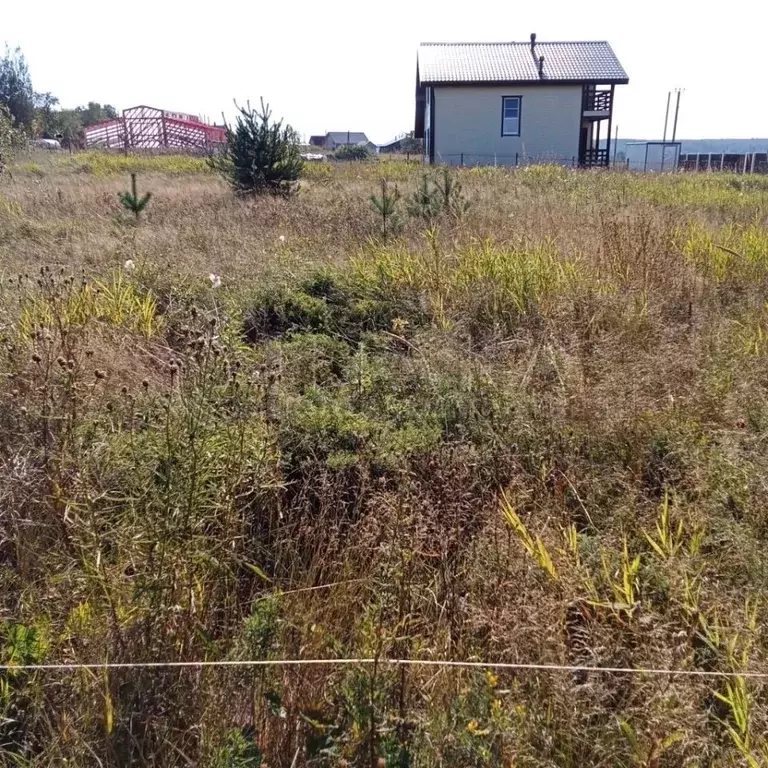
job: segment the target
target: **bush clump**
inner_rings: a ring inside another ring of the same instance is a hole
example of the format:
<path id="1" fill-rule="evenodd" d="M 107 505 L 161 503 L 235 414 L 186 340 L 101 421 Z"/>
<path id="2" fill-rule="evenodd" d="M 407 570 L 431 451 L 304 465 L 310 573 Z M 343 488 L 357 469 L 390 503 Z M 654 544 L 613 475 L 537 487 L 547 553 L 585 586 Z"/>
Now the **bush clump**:
<path id="1" fill-rule="evenodd" d="M 338 160 L 349 161 L 363 161 L 368 160 L 371 156 L 369 149 L 364 145 L 344 145 L 335 150 L 334 154 L 334 158 Z"/>
<path id="2" fill-rule="evenodd" d="M 275 338 L 301 333 L 327 334 L 336 336 L 350 343 L 356 343 L 364 333 L 421 325 L 424 319 L 417 294 L 404 285 L 401 290 L 381 292 L 376 284 L 354 279 L 354 274 L 321 270 L 312 274 L 296 288 L 283 287 L 259 293 L 245 314 L 242 327 L 242 336 L 248 343 L 257 344 Z"/>

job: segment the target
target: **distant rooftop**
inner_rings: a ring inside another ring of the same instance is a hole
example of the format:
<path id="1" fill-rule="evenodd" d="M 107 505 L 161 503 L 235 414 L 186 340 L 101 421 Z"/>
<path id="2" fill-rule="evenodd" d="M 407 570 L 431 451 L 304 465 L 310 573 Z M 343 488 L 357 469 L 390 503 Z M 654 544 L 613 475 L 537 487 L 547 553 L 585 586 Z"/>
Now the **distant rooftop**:
<path id="1" fill-rule="evenodd" d="M 331 139 L 338 144 L 363 144 L 368 143 L 368 138 L 364 132 L 332 131 L 327 133 L 327 138 Z"/>
<path id="2" fill-rule="evenodd" d="M 557 42 L 528 42 L 473 43 L 421 43 L 418 55 L 419 85 L 447 83 L 558 82 L 628 83 L 628 77 L 609 44 L 603 41 Z M 543 56 L 544 61 L 540 72 L 539 58 Z"/>

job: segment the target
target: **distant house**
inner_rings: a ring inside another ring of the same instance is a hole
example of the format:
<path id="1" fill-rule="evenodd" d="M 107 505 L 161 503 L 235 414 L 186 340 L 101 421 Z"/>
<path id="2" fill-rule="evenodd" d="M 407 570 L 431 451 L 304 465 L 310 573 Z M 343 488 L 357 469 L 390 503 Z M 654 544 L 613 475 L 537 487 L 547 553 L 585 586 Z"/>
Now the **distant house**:
<path id="1" fill-rule="evenodd" d="M 310 137 L 310 145 L 324 148 L 332 151 L 337 148 L 343 146 L 364 146 L 374 153 L 377 149 L 376 145 L 367 138 L 366 134 L 362 132 L 340 131 L 327 132 L 324 136 L 315 135 Z"/>
<path id="2" fill-rule="evenodd" d="M 425 140 L 425 158 L 432 163 L 479 165 L 495 164 L 511 165 L 527 162 L 553 162 L 591 167 L 608 165 L 610 156 L 610 138 L 615 86 L 628 83 L 628 76 L 607 42 L 538 42 L 532 33 L 530 42 L 423 44 L 419 47 L 417 69 L 415 136 Z"/>

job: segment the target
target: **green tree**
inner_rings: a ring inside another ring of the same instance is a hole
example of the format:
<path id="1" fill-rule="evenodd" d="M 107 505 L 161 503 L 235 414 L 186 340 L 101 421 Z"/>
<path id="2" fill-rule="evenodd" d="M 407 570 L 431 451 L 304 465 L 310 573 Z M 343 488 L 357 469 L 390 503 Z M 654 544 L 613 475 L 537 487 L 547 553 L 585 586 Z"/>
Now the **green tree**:
<path id="1" fill-rule="evenodd" d="M 81 118 L 81 113 L 76 110 L 61 110 L 58 114 L 57 136 L 61 137 L 62 145 L 70 147 L 76 146 L 81 143 L 84 137 L 83 132 L 83 124 Z"/>
<path id="2" fill-rule="evenodd" d="M 111 105 L 106 103 L 103 107 L 100 103 L 91 101 L 84 107 L 78 107 L 77 109 L 83 126 L 88 126 L 93 125 L 104 120 L 113 119 L 117 118 L 117 110 Z"/>
<path id="3" fill-rule="evenodd" d="M 5 168 L 9 162 L 16 149 L 23 144 L 23 134 L 19 130 L 15 128 L 13 118 L 7 106 L 0 103 L 0 176 L 2 176 Z"/>
<path id="4" fill-rule="evenodd" d="M 282 120 L 272 121 L 269 106 L 261 99 L 261 109 L 252 109 L 249 104 L 244 108 L 237 106 L 239 113 L 234 129 L 227 127 L 227 140 L 223 154 L 209 158 L 211 165 L 225 177 L 238 194 L 261 194 L 266 193 L 288 195 L 295 189 L 295 182 L 299 179 L 303 166 L 299 148 L 299 137 L 290 125 L 284 125 Z"/>
<path id="5" fill-rule="evenodd" d="M 33 94 L 34 112 L 34 117 L 29 129 L 29 132 L 34 136 L 38 136 L 48 138 L 55 138 L 59 132 L 59 112 L 53 108 L 58 105 L 58 99 L 49 92 Z"/>
<path id="6" fill-rule="evenodd" d="M 5 104 L 13 119 L 15 127 L 23 126 L 30 130 L 35 116 L 35 96 L 27 64 L 20 48 L 12 50 L 6 45 L 4 57 L 0 58 L 0 104 Z"/>

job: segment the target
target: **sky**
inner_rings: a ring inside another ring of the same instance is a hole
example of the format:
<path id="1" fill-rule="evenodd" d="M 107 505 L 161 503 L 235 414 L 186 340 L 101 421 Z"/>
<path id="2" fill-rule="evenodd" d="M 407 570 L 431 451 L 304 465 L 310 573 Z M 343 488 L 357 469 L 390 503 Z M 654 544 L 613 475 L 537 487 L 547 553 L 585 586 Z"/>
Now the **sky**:
<path id="1" fill-rule="evenodd" d="M 677 139 L 768 137 L 768 37 L 768 1 L 734 0 L 722 5 L 676 0 L 608 4 L 553 0 L 543 3 L 440 0 L 392 0 L 382 3 L 323 3 L 300 0 L 207 0 L 131 0 L 125 3 L 83 0 L 71 5 L 51 0 L 35 0 L 34 4 L 0 0 L 0 43 L 22 46 L 36 91 L 51 91 L 65 108 L 95 101 L 122 108 L 141 104 L 207 116 L 213 122 L 234 117 L 233 101 L 258 103 L 260 96 L 270 103 L 275 117 L 283 117 L 303 136 L 334 130 L 364 131 L 377 144 L 413 129 L 416 54 L 418 42 L 475 42 L 526 41 L 534 31 L 540 40 L 609 40 L 631 81 L 617 88 L 614 122 L 623 138 L 661 139 L 668 91 L 683 87 Z"/>

